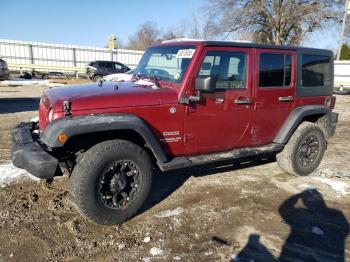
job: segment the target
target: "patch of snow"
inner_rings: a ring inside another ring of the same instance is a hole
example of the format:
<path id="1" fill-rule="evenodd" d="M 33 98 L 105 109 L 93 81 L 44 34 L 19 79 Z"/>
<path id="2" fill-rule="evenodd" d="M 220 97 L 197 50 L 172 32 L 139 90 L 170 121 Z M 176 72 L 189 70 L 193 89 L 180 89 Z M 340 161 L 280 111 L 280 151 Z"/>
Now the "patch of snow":
<path id="1" fill-rule="evenodd" d="M 10 86 L 25 86 L 32 85 L 43 86 L 47 86 L 51 83 L 47 80 L 30 80 L 17 78 L 13 78 L 13 79 L 1 81 L 1 85 Z"/>
<path id="2" fill-rule="evenodd" d="M 23 169 L 18 168 L 12 165 L 14 164 L 11 163 L 7 163 L 5 164 L 1 164 L 0 167 L 0 187 L 5 187 L 14 182 L 29 179 L 39 181 L 39 178 L 36 177 L 32 175 Z"/>
<path id="3" fill-rule="evenodd" d="M 318 227 L 313 227 L 312 229 L 312 233 L 316 234 L 317 235 L 324 235 L 324 231 Z"/>
<path id="4" fill-rule="evenodd" d="M 104 77 L 103 76 L 103 80 L 108 81 L 112 81 L 116 82 L 121 81 L 127 81 L 131 80 L 132 76 L 133 76 L 132 74 L 122 73 L 117 73 L 115 74 L 111 74 Z"/>
<path id="5" fill-rule="evenodd" d="M 181 259 L 181 257 L 179 256 L 175 256 L 174 255 L 173 260 L 180 261 Z"/>
<path id="6" fill-rule="evenodd" d="M 34 86 L 53 87 L 63 86 L 66 84 L 58 83 L 52 83 L 48 80 L 42 80 L 38 79 L 34 80 L 28 79 L 15 78 L 8 80 L 0 81 L 0 86 Z"/>
<path id="7" fill-rule="evenodd" d="M 38 122 L 39 121 L 39 117 L 37 116 L 33 118 L 29 121 L 32 122 Z"/>
<path id="8" fill-rule="evenodd" d="M 146 243 L 150 242 L 151 238 L 148 236 L 146 236 L 143 240 L 144 243 Z"/>
<path id="9" fill-rule="evenodd" d="M 144 262 L 150 262 L 151 260 L 151 258 L 149 257 L 145 257 L 141 260 Z"/>
<path id="10" fill-rule="evenodd" d="M 305 191 L 304 190 L 310 191 L 315 190 L 316 190 L 316 187 L 312 185 L 306 184 L 300 184 L 296 186 L 297 188 L 297 189 Z"/>
<path id="11" fill-rule="evenodd" d="M 319 168 L 313 173 L 316 175 L 321 177 L 334 178 L 332 177 L 345 178 L 350 178 L 350 173 L 345 171 L 332 168 Z"/>
<path id="12" fill-rule="evenodd" d="M 163 254 L 163 250 L 157 247 L 153 247 L 151 248 L 149 253 L 154 256 L 158 256 Z"/>
<path id="13" fill-rule="evenodd" d="M 208 251 L 204 253 L 205 256 L 209 256 L 213 254 L 213 252 L 212 251 Z"/>
<path id="14" fill-rule="evenodd" d="M 339 181 L 335 181 L 337 180 L 327 178 L 319 177 L 313 177 L 313 179 L 320 181 L 327 184 L 328 185 L 339 194 L 344 195 L 350 194 L 349 189 L 348 191 L 349 187 L 345 182 Z"/>
<path id="15" fill-rule="evenodd" d="M 182 207 L 178 207 L 172 210 L 169 210 L 163 211 L 155 215 L 155 217 L 159 218 L 163 218 L 179 215 L 184 212 L 184 209 Z"/>

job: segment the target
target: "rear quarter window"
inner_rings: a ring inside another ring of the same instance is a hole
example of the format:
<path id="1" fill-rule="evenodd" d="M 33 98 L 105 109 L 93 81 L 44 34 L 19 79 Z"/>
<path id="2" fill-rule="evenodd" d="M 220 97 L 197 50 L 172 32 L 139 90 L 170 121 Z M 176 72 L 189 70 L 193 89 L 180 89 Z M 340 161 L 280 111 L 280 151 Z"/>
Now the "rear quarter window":
<path id="1" fill-rule="evenodd" d="M 304 54 L 302 57 L 302 86 L 307 87 L 318 87 L 329 86 L 332 84 L 331 73 L 332 75 L 331 64 L 331 59 L 329 56 L 313 55 Z"/>

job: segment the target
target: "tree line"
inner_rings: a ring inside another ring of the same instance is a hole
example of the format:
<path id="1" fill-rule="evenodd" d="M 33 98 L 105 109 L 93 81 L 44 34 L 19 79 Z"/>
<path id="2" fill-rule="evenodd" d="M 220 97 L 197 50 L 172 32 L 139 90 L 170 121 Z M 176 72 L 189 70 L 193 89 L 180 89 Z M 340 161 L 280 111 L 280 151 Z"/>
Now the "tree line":
<path id="1" fill-rule="evenodd" d="M 207 0 L 200 10 L 200 18 L 194 13 L 190 22 L 177 25 L 165 31 L 159 29 L 156 23 L 148 21 L 140 25 L 135 33 L 129 37 L 127 44 L 122 46 L 129 49 L 144 50 L 149 46 L 170 39 L 182 37 L 200 39 L 222 39 L 226 40 L 235 39 L 249 40 L 258 43 L 263 43 L 281 45 L 300 45 L 310 34 L 323 29 L 332 28 L 336 25 L 341 23 L 342 16 L 344 11 L 344 4 L 345 0 L 272 0 Z M 350 37 L 350 20 L 346 29 L 347 36 Z M 118 47 L 122 45 L 119 40 Z"/>

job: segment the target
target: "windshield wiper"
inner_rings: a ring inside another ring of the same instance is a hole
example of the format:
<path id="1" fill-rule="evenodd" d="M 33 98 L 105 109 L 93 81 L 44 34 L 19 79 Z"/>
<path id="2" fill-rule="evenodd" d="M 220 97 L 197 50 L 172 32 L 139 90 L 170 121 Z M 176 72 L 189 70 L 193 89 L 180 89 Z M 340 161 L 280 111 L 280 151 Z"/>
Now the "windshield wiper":
<path id="1" fill-rule="evenodd" d="M 147 75 L 138 73 L 133 75 L 133 79 L 137 80 L 136 81 L 141 79 L 142 80 L 150 81 L 150 82 L 154 83 L 157 88 L 160 88 L 161 87 L 159 82 L 160 78 L 154 75 Z"/>

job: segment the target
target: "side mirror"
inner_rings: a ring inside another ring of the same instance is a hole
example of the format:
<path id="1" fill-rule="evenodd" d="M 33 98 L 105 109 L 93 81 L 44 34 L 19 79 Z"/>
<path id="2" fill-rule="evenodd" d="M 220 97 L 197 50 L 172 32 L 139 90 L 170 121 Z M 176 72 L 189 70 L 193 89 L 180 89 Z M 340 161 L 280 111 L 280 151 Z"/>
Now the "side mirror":
<path id="1" fill-rule="evenodd" d="M 195 90 L 205 93 L 211 93 L 215 92 L 216 86 L 216 81 L 213 77 L 209 76 L 200 76 L 202 77 L 197 77 L 195 80 Z"/>

